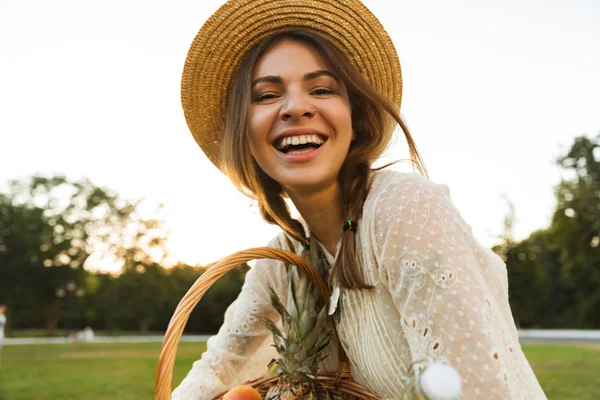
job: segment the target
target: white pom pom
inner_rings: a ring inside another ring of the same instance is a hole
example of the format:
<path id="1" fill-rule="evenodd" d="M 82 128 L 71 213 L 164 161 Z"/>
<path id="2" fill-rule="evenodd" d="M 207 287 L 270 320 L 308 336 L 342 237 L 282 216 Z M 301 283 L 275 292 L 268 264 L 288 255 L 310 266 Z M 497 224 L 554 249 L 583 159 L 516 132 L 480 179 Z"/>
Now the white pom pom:
<path id="1" fill-rule="evenodd" d="M 430 400 L 458 400 L 461 394 L 462 382 L 459 374 L 456 369 L 449 365 L 441 363 L 433 363 L 427 367 L 420 377 L 420 384 L 423 394 Z"/>

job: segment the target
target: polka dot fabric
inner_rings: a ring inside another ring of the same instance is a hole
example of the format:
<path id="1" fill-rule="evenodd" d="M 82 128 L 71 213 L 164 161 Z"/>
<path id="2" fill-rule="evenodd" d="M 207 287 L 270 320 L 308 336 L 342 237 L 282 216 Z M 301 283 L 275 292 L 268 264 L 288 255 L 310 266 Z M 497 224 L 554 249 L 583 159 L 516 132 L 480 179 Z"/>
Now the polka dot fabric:
<path id="1" fill-rule="evenodd" d="M 365 280 L 376 288 L 370 291 L 343 291 L 336 316 L 339 338 L 349 358 L 354 379 L 384 399 L 403 399 L 405 390 L 402 378 L 412 363 L 429 357 L 453 365 L 459 372 L 463 381 L 463 399 L 542 399 L 546 398 L 521 349 L 508 301 L 506 266 L 498 256 L 479 243 L 453 203 L 447 186 L 435 183 L 418 174 L 392 171 L 375 172 L 372 188 L 364 207 L 363 219 L 358 221 L 357 246 Z M 250 271 L 239 298 L 227 310 L 225 322 L 218 334 L 209 340 L 208 349 L 173 394 L 173 399 L 208 399 L 236 385 L 264 375 L 268 363 L 275 354 L 270 334 L 250 315 L 254 313 L 278 319 L 270 304 L 267 289 L 270 284 L 281 296 L 287 296 L 285 269 L 279 261 L 261 260 Z M 301 245 L 294 242 L 295 249 L 285 248 L 286 240 L 282 233 L 269 244 L 301 253 Z M 326 371 L 336 371 L 337 353 L 321 366 Z M 329 264 L 336 259 L 323 248 Z M 334 353 L 337 343 L 331 342 L 328 352 Z"/>
<path id="2" fill-rule="evenodd" d="M 374 248 L 369 263 L 372 277 L 381 291 L 388 293 L 393 306 L 389 312 L 399 319 L 399 323 L 385 324 L 386 335 L 396 338 L 396 346 L 403 350 L 388 362 L 408 368 L 412 361 L 430 357 L 453 365 L 461 375 L 463 382 L 463 399 L 541 399 L 545 397 L 519 345 L 517 333 L 509 305 L 506 266 L 499 256 L 479 243 L 451 200 L 449 188 L 445 185 L 433 183 L 421 175 L 385 172 L 373 190 L 378 195 L 365 206 L 371 210 L 364 224 L 371 241 L 363 244 Z M 401 393 L 396 386 L 383 385 L 373 389 L 394 398 Z M 382 374 L 370 368 L 363 381 L 372 380 Z"/>

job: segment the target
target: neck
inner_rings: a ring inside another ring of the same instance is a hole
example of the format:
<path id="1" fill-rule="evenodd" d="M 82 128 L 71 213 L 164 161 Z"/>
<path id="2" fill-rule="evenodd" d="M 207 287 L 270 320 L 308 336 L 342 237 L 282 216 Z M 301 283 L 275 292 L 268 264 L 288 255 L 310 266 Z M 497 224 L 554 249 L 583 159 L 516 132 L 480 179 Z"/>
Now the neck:
<path id="1" fill-rule="evenodd" d="M 288 193 L 290 198 L 303 218 L 319 241 L 324 245 L 331 254 L 335 255 L 337 244 L 341 238 L 341 231 L 345 217 L 343 213 L 341 190 L 339 185 L 336 181 L 335 184 L 324 188 L 318 191 L 298 193 Z"/>

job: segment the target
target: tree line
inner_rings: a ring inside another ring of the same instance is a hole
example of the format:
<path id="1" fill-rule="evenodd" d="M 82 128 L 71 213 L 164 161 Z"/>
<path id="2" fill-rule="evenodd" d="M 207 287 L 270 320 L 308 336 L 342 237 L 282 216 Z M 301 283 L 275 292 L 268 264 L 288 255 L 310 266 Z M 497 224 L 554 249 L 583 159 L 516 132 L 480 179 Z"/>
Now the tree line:
<path id="1" fill-rule="evenodd" d="M 155 218 L 162 206 L 144 214 L 144 202 L 126 200 L 111 190 L 97 186 L 88 180 L 72 181 L 63 176 L 34 176 L 9 182 L 0 190 L 0 301 L 8 306 L 8 335 L 12 329 L 44 328 L 49 336 L 59 335 L 88 326 L 109 331 L 131 330 L 148 331 L 165 329 L 179 301 L 206 268 L 169 262 L 165 245 L 168 234 L 162 220 Z M 200 306 L 191 314 L 186 331 L 202 333 L 215 332 L 221 324 L 225 310 L 239 293 L 248 265 L 241 265 L 219 280 L 205 295 Z M 120 266 L 119 274 L 92 272 L 103 266 Z"/>
<path id="2" fill-rule="evenodd" d="M 86 326 L 108 330 L 164 331 L 180 299 L 206 269 L 170 261 L 165 246 L 168 233 L 158 215 L 159 207 L 152 213 L 143 212 L 143 202 L 126 200 L 111 190 L 97 186 L 88 180 L 72 181 L 63 176 L 35 176 L 9 182 L 0 189 L 0 301 L 8 306 L 8 329 L 35 328 L 44 328 L 49 335 L 63 334 L 63 330 L 80 329 Z M 548 228 L 534 231 L 527 239 L 517 242 L 512 235 L 516 212 L 513 205 L 504 222 L 505 228 L 498 245 L 491 248 L 506 262 L 509 280 L 509 301 L 518 326 L 524 328 L 600 328 L 600 135 L 592 138 L 585 136 L 576 137 L 569 149 L 555 161 L 561 173 L 561 181 L 554 189 L 556 205 Z M 222 323 L 225 309 L 239 294 L 248 265 L 241 265 L 221 279 L 208 291 L 191 315 L 186 329 L 188 333 L 214 333 Z M 90 265 L 119 265 L 119 274 L 92 272 Z"/>
<path id="3" fill-rule="evenodd" d="M 501 244 L 492 249 L 506 261 L 509 280 L 509 299 L 515 319 L 521 327 L 534 328 L 600 328 L 600 135 L 593 137 L 582 136 L 575 138 L 570 148 L 555 160 L 561 172 L 561 181 L 554 189 L 556 205 L 548 228 L 535 231 L 526 239 L 518 243 L 511 239 L 510 229 L 515 215 L 510 213 L 505 220 L 505 235 Z"/>

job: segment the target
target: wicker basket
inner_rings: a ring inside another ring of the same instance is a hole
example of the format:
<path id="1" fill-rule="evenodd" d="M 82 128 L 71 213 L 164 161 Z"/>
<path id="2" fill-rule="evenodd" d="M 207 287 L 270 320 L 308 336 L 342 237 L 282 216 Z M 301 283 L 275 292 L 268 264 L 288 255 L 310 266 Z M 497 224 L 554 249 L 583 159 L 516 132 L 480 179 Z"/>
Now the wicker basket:
<path id="1" fill-rule="evenodd" d="M 171 400 L 173 370 L 178 343 L 191 312 L 196 305 L 209 288 L 226 273 L 237 266 L 250 260 L 268 258 L 279 260 L 287 264 L 295 265 L 306 274 L 316 286 L 324 299 L 328 301 L 330 294 L 329 289 L 315 268 L 302 258 L 292 252 L 270 247 L 263 247 L 245 250 L 235 253 L 221 260 L 206 271 L 194 284 L 179 303 L 170 321 L 162 346 L 156 374 L 155 400 Z M 374 400 L 381 398 L 371 393 L 352 379 L 346 355 L 340 345 L 340 369 L 337 374 L 318 374 L 318 380 L 335 394 L 345 399 Z M 264 396 L 268 390 L 277 380 L 277 376 L 262 378 L 246 383 L 256 389 Z M 219 400 L 223 395 L 214 398 Z"/>

